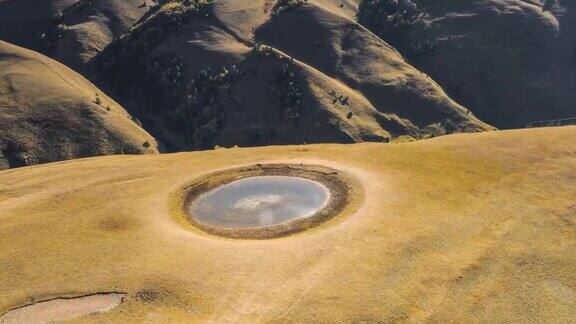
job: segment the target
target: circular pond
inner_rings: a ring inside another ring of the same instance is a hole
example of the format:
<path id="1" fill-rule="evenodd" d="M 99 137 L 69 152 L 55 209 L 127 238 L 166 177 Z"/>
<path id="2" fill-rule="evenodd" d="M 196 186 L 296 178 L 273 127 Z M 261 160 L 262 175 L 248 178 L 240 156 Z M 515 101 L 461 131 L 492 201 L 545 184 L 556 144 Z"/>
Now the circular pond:
<path id="1" fill-rule="evenodd" d="M 358 197 L 356 189 L 360 187 L 353 178 L 343 173 L 324 166 L 297 164 L 257 164 L 249 166 L 219 171 L 201 176 L 191 181 L 174 196 L 173 203 L 182 206 L 173 214 L 176 220 L 185 226 L 191 225 L 197 229 L 209 234 L 238 239 L 269 239 L 289 235 L 318 226 L 340 215 L 348 215 L 357 204 L 349 204 L 351 196 Z"/>
<path id="2" fill-rule="evenodd" d="M 200 195 L 189 204 L 190 212 L 198 223 L 212 227 L 229 228 L 253 228 L 273 226 L 312 216 L 326 206 L 330 200 L 330 192 L 327 187 L 316 181 L 299 177 L 270 175 L 249 177 L 225 184 Z"/>

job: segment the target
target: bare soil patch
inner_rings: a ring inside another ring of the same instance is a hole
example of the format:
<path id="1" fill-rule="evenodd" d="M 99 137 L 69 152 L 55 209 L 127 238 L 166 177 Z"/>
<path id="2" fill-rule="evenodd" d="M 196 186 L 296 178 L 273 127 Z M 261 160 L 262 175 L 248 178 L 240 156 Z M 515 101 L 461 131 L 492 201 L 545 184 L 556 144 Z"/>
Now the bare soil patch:
<path id="1" fill-rule="evenodd" d="M 0 324 L 19 323 L 50 323 L 55 321 L 68 320 L 78 317 L 90 314 L 106 312 L 116 308 L 119 304 L 123 302 L 126 295 L 122 293 L 101 293 L 97 294 L 89 295 L 78 297 L 64 297 L 38 302 L 13 309 L 0 317 Z"/>

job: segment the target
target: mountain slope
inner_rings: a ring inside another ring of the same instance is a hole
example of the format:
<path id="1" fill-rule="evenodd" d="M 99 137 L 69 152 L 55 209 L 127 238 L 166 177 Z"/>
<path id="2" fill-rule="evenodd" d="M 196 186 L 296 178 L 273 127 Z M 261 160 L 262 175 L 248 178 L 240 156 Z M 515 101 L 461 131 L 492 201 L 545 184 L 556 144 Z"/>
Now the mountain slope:
<path id="1" fill-rule="evenodd" d="M 143 16 L 154 2 L 149 0 L 1 0 L 0 5 L 0 39 L 17 45 L 36 50 L 64 64 L 78 72 L 85 72 L 89 70 L 92 59 L 116 38 L 127 32 L 135 22 Z"/>
<path id="2" fill-rule="evenodd" d="M 335 28 L 339 36 L 344 28 L 352 30 L 351 37 L 365 37 L 372 43 L 349 50 L 348 63 L 327 68 L 322 62 L 291 52 L 290 41 L 280 36 L 267 38 L 262 30 L 289 15 L 306 16 L 306 12 L 296 8 L 281 15 L 276 14 L 275 1 L 216 1 L 210 4 L 203 1 L 182 2 L 167 1 L 133 27 L 131 31 L 108 47 L 98 58 L 97 83 L 114 95 L 130 111 L 143 121 L 144 126 L 171 150 L 211 148 L 215 146 L 286 144 L 329 142 L 389 141 L 402 135 L 419 138 L 455 132 L 488 130 L 492 128 L 478 120 L 464 108 L 450 100 L 434 82 L 408 65 L 396 51 L 349 19 L 313 4 L 303 6 L 315 12 L 323 12 L 335 22 L 331 24 L 319 16 L 319 29 Z M 350 57 L 369 49 L 369 55 L 359 60 L 363 66 L 356 67 Z M 332 60 L 330 48 L 319 48 L 319 55 Z M 316 41 L 311 33 L 304 40 L 305 44 Z M 280 31 L 289 25 L 281 22 Z M 334 36 L 333 42 L 342 40 Z M 357 67 L 363 71 L 353 72 Z"/>
<path id="3" fill-rule="evenodd" d="M 405 62 L 398 52 L 368 31 L 355 23 L 312 1 L 307 5 L 303 5 L 273 18 L 256 30 L 255 39 L 260 42 L 269 44 L 310 65 L 315 67 L 327 75 L 338 80 L 359 92 L 381 113 L 397 120 L 403 120 L 405 128 L 414 128 L 416 133 L 426 133 L 431 128 L 437 128 L 439 133 L 449 133 L 455 130 L 467 130 L 474 131 L 486 129 L 470 112 L 450 99 L 434 81 Z"/>
<path id="4" fill-rule="evenodd" d="M 155 140 L 145 131 L 139 127 L 122 107 L 81 76 L 62 65 L 37 53 L 0 41 L 0 169 L 18 166 L 97 155 L 126 153 L 130 154 L 153 153 L 157 152 Z"/>
<path id="5" fill-rule="evenodd" d="M 576 190 L 574 176 L 576 149 L 576 127 L 556 128 L 454 135 L 404 144 L 319 145 L 232 149 L 161 155 L 100 157 L 0 172 L 0 284 L 2 291 L 0 314 L 12 308 L 51 298 L 106 292 L 126 292 L 126 301 L 113 311 L 77 319 L 82 322 L 300 322 L 372 322 L 376 321 L 485 322 L 576 322 Z M 270 240 L 236 240 L 220 238 L 188 230 L 171 217 L 171 197 L 192 180 L 218 170 L 275 161 L 326 165 L 357 178 L 364 192 L 349 202 L 360 206 L 357 212 L 338 222 L 287 237 Z"/>
<path id="6" fill-rule="evenodd" d="M 483 120 L 499 128 L 522 126 L 531 121 L 571 117 L 576 117 L 576 4 L 572 0 L 480 0 L 468 1 L 446 0 L 441 1 L 423 0 L 411 0 L 396 2 L 385 0 L 364 0 L 359 10 L 359 21 L 393 45 L 419 69 L 427 73 L 442 85 L 453 98 L 467 107 Z"/>

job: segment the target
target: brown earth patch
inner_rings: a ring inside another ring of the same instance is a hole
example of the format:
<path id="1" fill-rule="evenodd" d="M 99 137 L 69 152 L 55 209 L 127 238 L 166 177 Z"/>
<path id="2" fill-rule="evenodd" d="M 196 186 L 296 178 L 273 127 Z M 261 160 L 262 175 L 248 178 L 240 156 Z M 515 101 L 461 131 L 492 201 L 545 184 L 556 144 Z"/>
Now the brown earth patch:
<path id="1" fill-rule="evenodd" d="M 15 323 L 51 323 L 55 321 L 68 320 L 82 316 L 97 313 L 106 312 L 115 308 L 124 301 L 126 294 L 112 292 L 110 293 L 100 293 L 75 297 L 62 297 L 41 301 L 28 305 L 15 308 L 0 316 L 0 323 L 4 324 Z"/>

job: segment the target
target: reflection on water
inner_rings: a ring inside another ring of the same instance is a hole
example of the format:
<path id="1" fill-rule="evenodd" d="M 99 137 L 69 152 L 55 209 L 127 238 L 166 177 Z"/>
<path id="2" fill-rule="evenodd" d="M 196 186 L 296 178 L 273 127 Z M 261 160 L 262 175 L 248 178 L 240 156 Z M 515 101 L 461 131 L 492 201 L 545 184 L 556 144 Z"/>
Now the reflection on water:
<path id="1" fill-rule="evenodd" d="M 279 224 L 303 217 L 311 216 L 326 205 L 329 200 L 329 190 L 323 185 L 315 181 L 303 178 L 282 176 L 260 176 L 241 179 L 219 187 L 200 196 L 191 204 L 190 209 L 191 213 L 198 222 L 213 226 L 233 228 L 262 227 Z"/>

